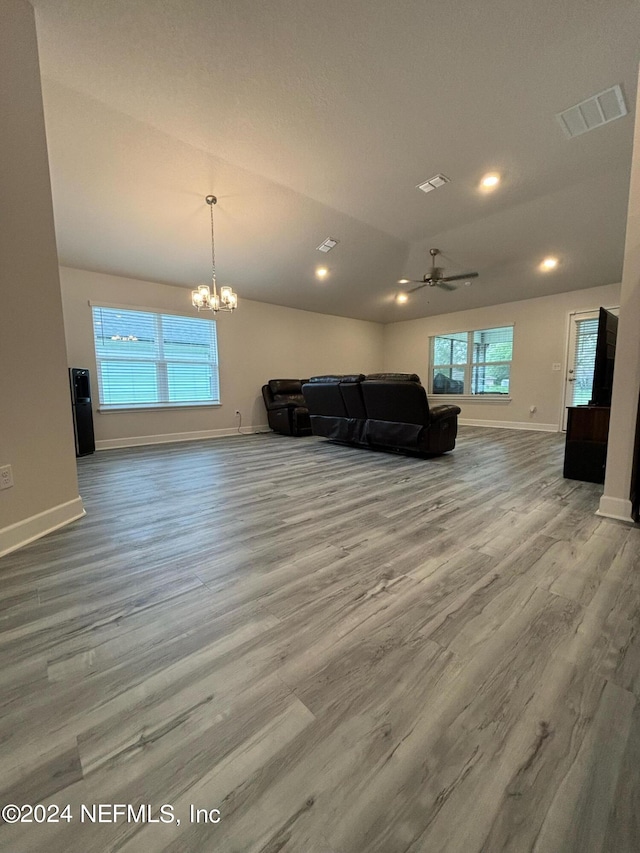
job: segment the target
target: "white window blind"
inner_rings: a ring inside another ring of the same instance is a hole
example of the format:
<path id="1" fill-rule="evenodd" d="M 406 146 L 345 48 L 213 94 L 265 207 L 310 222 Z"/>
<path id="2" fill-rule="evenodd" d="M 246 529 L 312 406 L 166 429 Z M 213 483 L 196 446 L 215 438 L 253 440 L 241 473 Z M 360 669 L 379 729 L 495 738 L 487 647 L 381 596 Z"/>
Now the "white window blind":
<path id="1" fill-rule="evenodd" d="M 575 344 L 573 356 L 573 362 L 574 368 L 572 389 L 573 397 L 571 402 L 572 406 L 586 405 L 591 401 L 598 327 L 598 317 L 576 320 L 575 337 Z"/>
<path id="2" fill-rule="evenodd" d="M 212 320 L 144 311 L 92 306 L 100 406 L 104 408 L 146 408 L 160 406 L 211 404 L 220 402 L 216 323 Z"/>

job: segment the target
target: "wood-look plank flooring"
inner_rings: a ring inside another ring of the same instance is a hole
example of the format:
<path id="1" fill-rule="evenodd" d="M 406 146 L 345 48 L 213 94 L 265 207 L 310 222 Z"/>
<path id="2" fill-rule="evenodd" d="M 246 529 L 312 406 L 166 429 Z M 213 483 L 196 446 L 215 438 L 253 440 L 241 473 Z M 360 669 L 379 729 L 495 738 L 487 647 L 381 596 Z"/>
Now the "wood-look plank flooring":
<path id="1" fill-rule="evenodd" d="M 640 529 L 595 516 L 601 487 L 562 479 L 563 439 L 560 435 L 462 427 L 454 453 L 427 460 L 269 434 L 105 452 L 78 461 L 86 518 L 0 560 L 0 803 L 70 806 L 71 822 L 0 825 L 1 851 L 180 853 L 639 853 L 640 841 Z M 104 823 L 82 819 L 82 804 L 148 804 L 151 817 L 175 815 L 171 822 L 138 822 L 103 810 Z M 220 812 L 220 823 L 190 822 L 190 806 Z"/>

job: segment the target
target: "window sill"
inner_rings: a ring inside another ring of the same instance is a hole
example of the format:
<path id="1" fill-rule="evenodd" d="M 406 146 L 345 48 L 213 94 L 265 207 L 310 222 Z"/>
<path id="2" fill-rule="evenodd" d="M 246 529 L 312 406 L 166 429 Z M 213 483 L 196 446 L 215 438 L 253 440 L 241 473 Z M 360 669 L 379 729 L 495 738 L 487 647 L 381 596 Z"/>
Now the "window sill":
<path id="1" fill-rule="evenodd" d="M 468 403 L 469 402 L 485 404 L 509 404 L 512 400 L 511 396 L 498 394 L 494 395 L 474 395 L 436 394 L 430 393 L 429 400 L 431 405 L 436 405 L 435 401 L 441 401 L 447 404 L 454 404 L 458 402 Z"/>
<path id="2" fill-rule="evenodd" d="M 125 412 L 134 412 L 163 411 L 168 409 L 173 410 L 212 408 L 220 407 L 222 403 L 211 402 L 206 402 L 202 403 L 194 403 L 178 404 L 164 403 L 133 406 L 129 405 L 117 406 L 99 406 L 97 410 L 100 414 L 105 414 Z"/>

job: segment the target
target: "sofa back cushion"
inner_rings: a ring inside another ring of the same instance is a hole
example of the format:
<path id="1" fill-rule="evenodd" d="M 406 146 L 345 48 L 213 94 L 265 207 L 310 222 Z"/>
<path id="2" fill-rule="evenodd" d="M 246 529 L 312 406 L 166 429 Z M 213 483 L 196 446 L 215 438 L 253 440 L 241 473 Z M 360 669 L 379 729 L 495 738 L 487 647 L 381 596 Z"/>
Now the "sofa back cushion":
<path id="1" fill-rule="evenodd" d="M 420 383 L 420 379 L 418 375 L 413 373 L 374 373 L 366 376 L 366 380 L 377 381 L 396 381 L 394 382 L 406 381 Z"/>
<path id="2" fill-rule="evenodd" d="M 397 381 L 375 380 L 366 380 L 361 386 L 368 419 L 425 425 L 429 424 L 429 407 L 425 390 L 423 386 L 417 382 L 408 380 Z"/>
<path id="3" fill-rule="evenodd" d="M 332 377 L 313 377 L 303 387 L 303 393 L 310 415 L 333 417 L 347 417 L 347 410 L 340 389 L 341 376 Z"/>
<path id="4" fill-rule="evenodd" d="M 288 395 L 299 394 L 303 393 L 300 379 L 271 379 L 268 383 L 271 391 L 274 397 L 281 394 Z"/>
<path id="5" fill-rule="evenodd" d="M 363 374 L 357 375 L 345 376 L 340 384 L 340 389 L 345 405 L 348 417 L 364 420 L 367 416 L 361 389 L 361 383 L 365 378 Z"/>
<path id="6" fill-rule="evenodd" d="M 302 384 L 300 380 L 294 379 L 272 379 L 262 389 L 263 398 L 268 411 L 272 411 L 284 407 L 292 408 L 305 406 L 305 402 L 302 393 Z"/>

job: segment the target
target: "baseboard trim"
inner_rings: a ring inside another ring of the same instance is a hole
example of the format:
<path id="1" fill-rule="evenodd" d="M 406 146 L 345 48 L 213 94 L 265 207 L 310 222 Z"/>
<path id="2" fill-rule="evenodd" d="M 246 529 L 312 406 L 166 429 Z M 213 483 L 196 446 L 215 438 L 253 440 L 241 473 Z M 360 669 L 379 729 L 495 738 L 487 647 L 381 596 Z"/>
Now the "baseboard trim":
<path id="1" fill-rule="evenodd" d="M 7 527 L 0 529 L 0 557 L 18 549 L 80 518 L 86 514 L 80 497 L 71 501 L 58 505 Z"/>
<path id="2" fill-rule="evenodd" d="M 604 495 L 600 499 L 598 508 L 596 515 L 630 523 L 635 523 L 632 515 L 632 504 L 630 500 L 611 497 Z"/>
<path id="3" fill-rule="evenodd" d="M 240 432 L 235 428 L 209 430 L 142 436 L 134 436 L 116 439 L 96 440 L 96 450 L 107 450 L 150 445 L 192 441 L 241 435 L 253 434 L 269 430 L 268 424 L 259 424 L 240 428 Z"/>
<path id="4" fill-rule="evenodd" d="M 560 432 L 558 424 L 523 422 L 500 421 L 459 418 L 457 422 L 461 425 L 506 429 L 542 431 L 549 432 Z"/>

